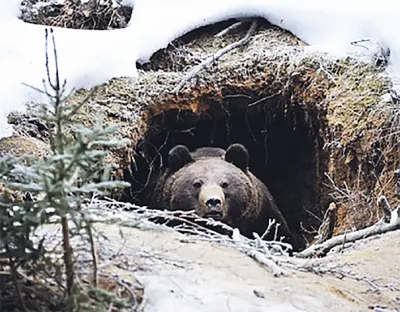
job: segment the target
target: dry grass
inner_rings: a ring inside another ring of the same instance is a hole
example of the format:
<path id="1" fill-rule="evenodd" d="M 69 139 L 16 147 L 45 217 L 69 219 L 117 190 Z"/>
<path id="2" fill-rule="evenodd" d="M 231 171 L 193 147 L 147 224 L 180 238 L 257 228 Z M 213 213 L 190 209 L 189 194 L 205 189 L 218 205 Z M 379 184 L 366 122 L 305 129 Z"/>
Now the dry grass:
<path id="1" fill-rule="evenodd" d="M 49 0 L 40 1 L 34 0 L 24 0 L 22 3 L 21 19 L 29 23 L 68 28 L 79 29 L 91 29 L 102 30 L 120 28 L 125 28 L 129 22 L 132 12 L 132 8 L 124 6 L 119 6 L 114 7 L 111 0 L 102 1 L 98 0 L 91 0 L 86 3 L 82 3 L 75 1 L 67 0 L 62 4 L 57 4 Z"/>
<path id="2" fill-rule="evenodd" d="M 350 189 L 346 182 L 344 180 L 341 186 L 337 186 L 333 180 L 327 175 L 329 185 L 327 185 L 331 190 L 330 195 L 338 207 L 335 234 L 350 231 L 355 231 L 373 224 L 379 220 L 380 214 L 379 208 L 375 204 L 371 195 L 372 194 L 366 194 L 362 189 L 361 181 L 358 179 L 358 184 L 354 189 Z"/>

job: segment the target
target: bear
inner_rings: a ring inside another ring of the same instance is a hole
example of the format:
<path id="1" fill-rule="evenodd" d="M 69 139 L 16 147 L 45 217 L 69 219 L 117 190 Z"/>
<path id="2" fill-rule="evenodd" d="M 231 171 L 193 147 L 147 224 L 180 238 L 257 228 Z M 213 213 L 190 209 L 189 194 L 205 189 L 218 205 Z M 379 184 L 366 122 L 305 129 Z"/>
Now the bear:
<path id="1" fill-rule="evenodd" d="M 166 170 L 157 180 L 156 186 L 150 200 L 149 208 L 153 207 L 175 211 L 176 210 L 186 211 L 193 210 L 201 217 L 217 220 L 239 229 L 244 236 L 253 237 L 252 232 L 262 235 L 268 226 L 269 219 L 274 219 L 280 224 L 279 233 L 289 239 L 295 249 L 296 238 L 291 232 L 286 221 L 275 203 L 274 199 L 265 184 L 249 171 L 249 152 L 242 144 L 234 143 L 229 146 L 226 151 L 220 148 L 210 147 L 204 147 L 191 152 L 183 145 L 177 145 L 168 152 L 168 166 Z"/>

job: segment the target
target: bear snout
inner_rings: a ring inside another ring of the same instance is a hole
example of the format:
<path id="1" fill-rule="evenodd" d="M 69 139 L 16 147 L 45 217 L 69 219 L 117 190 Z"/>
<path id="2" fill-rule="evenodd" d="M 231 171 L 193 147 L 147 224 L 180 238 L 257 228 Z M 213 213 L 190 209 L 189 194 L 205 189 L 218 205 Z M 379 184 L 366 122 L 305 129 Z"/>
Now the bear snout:
<path id="1" fill-rule="evenodd" d="M 215 219 L 222 219 L 224 216 L 224 211 L 225 197 L 223 192 L 221 188 L 217 185 L 204 185 L 200 193 L 199 198 L 201 209 L 198 213 L 200 216 L 207 217 L 211 217 Z"/>
<path id="2" fill-rule="evenodd" d="M 205 215 L 205 217 L 210 217 L 214 219 L 218 220 L 222 219 L 223 215 L 222 208 L 222 202 L 220 198 L 210 198 L 206 201 L 206 205 L 208 209 Z"/>
<path id="3" fill-rule="evenodd" d="M 210 198 L 206 201 L 206 205 L 209 209 L 214 210 L 219 209 L 222 203 L 220 199 L 221 198 L 212 197 L 214 198 Z"/>

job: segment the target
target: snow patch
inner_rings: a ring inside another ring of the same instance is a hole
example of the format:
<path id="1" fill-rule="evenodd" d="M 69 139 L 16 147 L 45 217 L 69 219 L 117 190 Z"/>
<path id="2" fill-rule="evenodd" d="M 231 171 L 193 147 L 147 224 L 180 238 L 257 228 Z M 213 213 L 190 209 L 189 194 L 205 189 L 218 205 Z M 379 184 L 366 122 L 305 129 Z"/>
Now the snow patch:
<path id="1" fill-rule="evenodd" d="M 236 17 L 240 18 L 254 16 L 264 17 L 272 23 L 288 30 L 310 45 L 306 50 L 330 53 L 333 57 L 341 57 L 351 54 L 369 60 L 384 52 L 389 60 L 387 71 L 393 78 L 400 76 L 400 41 L 397 34 L 400 24 L 398 15 L 400 4 L 391 0 L 382 0 L 378 2 L 355 0 L 351 1 L 339 0 L 326 2 L 318 0 L 190 0 L 125 0 L 121 3 L 135 7 L 128 28 L 116 30 L 103 31 L 54 28 L 60 67 L 60 76 L 67 81 L 67 90 L 91 87 L 105 82 L 114 77 L 137 77 L 136 62 L 147 62 L 155 51 L 165 47 L 174 39 L 198 27 Z M 28 24 L 18 20 L 20 0 L 9 0 L 0 2 L 0 69 L 0 137 L 8 136 L 12 129 L 7 125 L 6 116 L 13 110 L 24 111 L 27 101 L 44 102 L 47 98 L 30 88 L 26 87 L 22 83 L 43 89 L 42 80 L 46 78 L 45 63 L 45 26 Z M 394 86 L 398 86 L 399 80 L 394 80 Z"/>

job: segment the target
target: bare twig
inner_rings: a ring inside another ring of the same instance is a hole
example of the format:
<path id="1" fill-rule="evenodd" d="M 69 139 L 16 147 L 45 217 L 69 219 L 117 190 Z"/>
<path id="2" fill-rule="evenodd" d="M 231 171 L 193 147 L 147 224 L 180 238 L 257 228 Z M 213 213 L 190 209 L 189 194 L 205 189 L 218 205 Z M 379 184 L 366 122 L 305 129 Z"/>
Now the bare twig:
<path id="1" fill-rule="evenodd" d="M 133 302 L 134 302 L 134 306 L 131 308 L 134 310 L 136 310 L 139 304 L 137 296 L 133 290 L 123 281 L 120 279 L 118 279 L 117 282 L 119 285 L 123 287 L 127 290 L 131 297 Z"/>
<path id="2" fill-rule="evenodd" d="M 91 250 L 93 267 L 93 283 L 96 288 L 98 285 L 98 257 L 96 247 L 94 240 L 92 229 L 90 225 L 87 225 L 86 228 L 87 233 L 88 233 Z"/>
<path id="3" fill-rule="evenodd" d="M 281 275 L 287 275 L 287 272 L 284 270 L 278 265 L 277 261 L 273 259 L 271 253 L 267 249 L 261 238 L 257 233 L 253 233 L 253 235 L 261 248 L 265 252 L 261 253 L 255 250 L 251 250 L 246 253 L 246 254 L 254 259 L 261 264 L 266 266 L 267 267 L 271 270 L 274 277 L 277 277 Z M 272 223 L 271 221 L 270 224 Z"/>
<path id="4" fill-rule="evenodd" d="M 257 22 L 258 21 L 254 20 L 244 38 L 237 42 L 235 42 L 221 49 L 188 72 L 182 80 L 177 86 L 174 90 L 175 93 L 178 93 L 185 83 L 196 76 L 201 70 L 208 66 L 212 63 L 220 58 L 227 53 L 239 47 L 246 45 L 255 31 L 257 27 Z"/>
<path id="5" fill-rule="evenodd" d="M 260 103 L 277 96 L 281 94 L 282 92 L 281 90 L 271 95 L 266 96 L 258 100 L 257 100 L 254 102 L 248 104 L 248 108 L 255 106 Z"/>
<path id="6" fill-rule="evenodd" d="M 360 169 L 357 176 L 356 184 L 353 189 L 350 189 L 346 182 L 342 182 L 344 187 L 337 186 L 331 177 L 325 173 L 325 175 L 331 184 L 324 184 L 333 190 L 330 195 L 334 200 L 337 205 L 343 205 L 347 211 L 346 217 L 347 221 L 345 227 L 351 231 L 359 229 L 363 226 L 369 226 L 373 224 L 377 221 L 377 212 L 378 206 L 374 205 L 370 193 L 364 193 L 360 187 Z M 371 216 L 368 218 L 368 214 Z"/>
<path id="7" fill-rule="evenodd" d="M 230 32 L 238 28 L 244 23 L 243 21 L 239 21 L 229 26 L 215 35 L 215 37 L 222 37 L 229 33 Z"/>
<path id="8" fill-rule="evenodd" d="M 269 222 L 267 228 L 263 234 L 262 233 L 261 239 L 264 239 L 269 234 L 271 230 L 273 225 L 275 225 L 276 221 L 275 219 L 269 219 Z"/>

